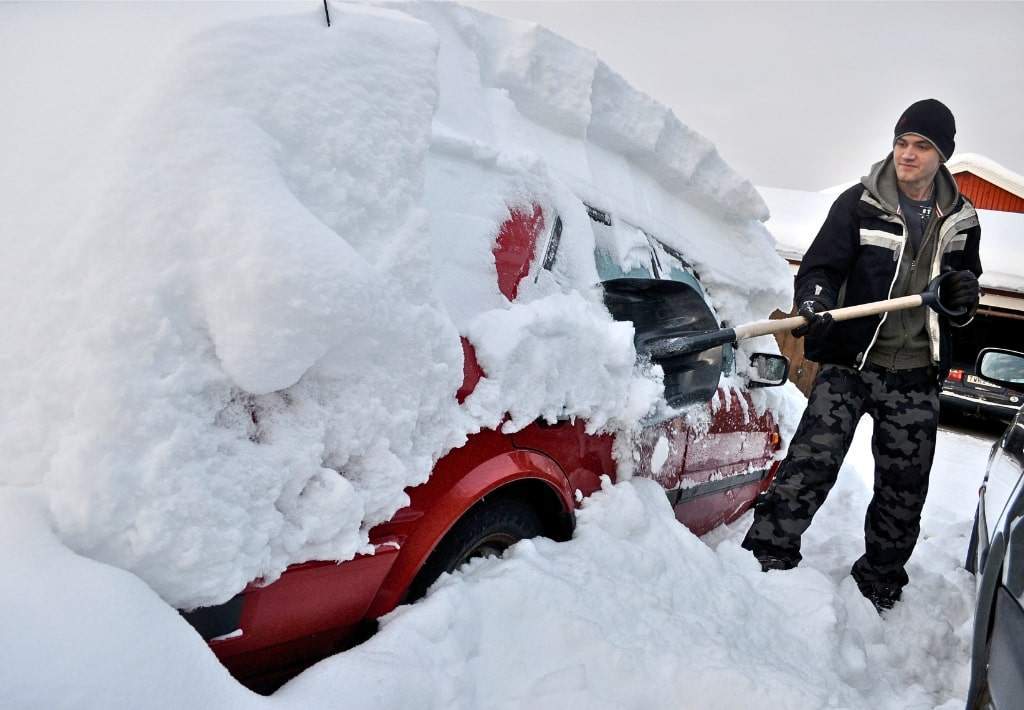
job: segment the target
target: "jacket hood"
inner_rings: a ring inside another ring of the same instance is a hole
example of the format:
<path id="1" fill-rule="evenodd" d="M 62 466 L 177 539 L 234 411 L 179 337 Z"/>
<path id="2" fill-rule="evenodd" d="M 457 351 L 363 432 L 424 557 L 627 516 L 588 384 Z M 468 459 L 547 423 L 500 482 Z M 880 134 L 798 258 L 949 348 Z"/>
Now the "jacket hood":
<path id="1" fill-rule="evenodd" d="M 887 157 L 873 165 L 868 174 L 861 179 L 861 183 L 871 195 L 891 213 L 898 213 L 899 197 L 898 185 L 892 152 Z M 935 178 L 935 204 L 940 214 L 949 214 L 957 204 L 960 198 L 960 193 L 957 183 L 945 164 L 941 164 Z"/>

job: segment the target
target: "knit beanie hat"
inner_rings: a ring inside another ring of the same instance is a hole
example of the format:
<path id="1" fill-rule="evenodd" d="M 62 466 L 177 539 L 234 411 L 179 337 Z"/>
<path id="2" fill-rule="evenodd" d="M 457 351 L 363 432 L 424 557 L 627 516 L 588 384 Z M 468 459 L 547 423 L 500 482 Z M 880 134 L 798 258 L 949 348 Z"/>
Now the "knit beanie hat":
<path id="1" fill-rule="evenodd" d="M 894 132 L 894 141 L 904 135 L 911 133 L 923 136 L 937 148 L 943 161 L 948 160 L 955 148 L 955 121 L 952 112 L 942 103 L 934 99 L 925 99 L 914 103 L 904 111 L 896 124 Z"/>

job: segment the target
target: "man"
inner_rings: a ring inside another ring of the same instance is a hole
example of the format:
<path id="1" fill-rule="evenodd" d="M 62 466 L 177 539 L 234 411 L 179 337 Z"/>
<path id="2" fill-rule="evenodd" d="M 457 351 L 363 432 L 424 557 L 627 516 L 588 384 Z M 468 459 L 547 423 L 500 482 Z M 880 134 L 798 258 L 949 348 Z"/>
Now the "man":
<path id="1" fill-rule="evenodd" d="M 875 464 L 874 492 L 865 520 L 865 552 L 854 564 L 851 572 L 861 592 L 882 612 L 898 601 L 908 580 L 905 566 L 916 544 L 934 451 L 939 413 L 939 384 L 950 370 L 950 326 L 961 327 L 972 319 L 979 300 L 979 222 L 973 206 L 961 194 L 945 163 L 954 150 L 955 121 L 948 107 L 929 98 L 912 104 L 896 122 L 892 152 L 855 186 L 839 195 L 803 260 L 795 281 L 795 302 L 808 323 L 792 333 L 804 337 L 807 358 L 822 363 L 805 411 L 772 487 L 756 503 L 754 521 L 743 542 L 766 570 L 792 568 L 801 561 L 800 538 L 833 485 L 862 413 L 874 419 L 872 446 Z M 950 309 L 967 308 L 966 315 L 953 321 L 921 308 L 838 323 L 821 311 L 918 293 L 936 276 L 950 270 L 957 272 L 939 296 Z"/>

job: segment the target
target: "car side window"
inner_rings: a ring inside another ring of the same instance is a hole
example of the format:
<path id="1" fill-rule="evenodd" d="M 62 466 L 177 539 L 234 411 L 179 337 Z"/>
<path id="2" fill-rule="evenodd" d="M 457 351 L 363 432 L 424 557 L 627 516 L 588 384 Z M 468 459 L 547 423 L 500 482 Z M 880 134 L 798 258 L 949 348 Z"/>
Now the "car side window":
<path id="1" fill-rule="evenodd" d="M 674 256 L 643 230 L 593 207 L 588 206 L 595 238 L 594 262 L 604 287 L 605 304 L 615 319 L 633 322 L 638 355 L 643 357 L 653 345 L 685 333 L 717 329 L 718 321 L 696 276 L 680 256 Z M 708 400 L 716 391 L 723 366 L 721 346 L 704 352 L 652 358 L 664 371 L 665 400 L 674 407 Z"/>
<path id="2" fill-rule="evenodd" d="M 714 315 L 715 321 L 722 324 L 707 294 L 699 280 L 699 276 L 696 271 L 679 252 L 651 236 L 647 235 L 652 247 L 661 277 L 686 284 L 700 294 Z M 722 345 L 722 372 L 727 375 L 733 372 L 735 367 L 735 350 L 731 344 Z"/>
<path id="3" fill-rule="evenodd" d="M 602 281 L 618 278 L 629 278 L 652 279 L 658 278 L 658 273 L 653 252 L 645 234 L 637 228 L 622 222 L 613 222 L 611 215 L 588 205 L 587 210 L 590 217 L 595 241 L 594 259 L 598 274 Z"/>

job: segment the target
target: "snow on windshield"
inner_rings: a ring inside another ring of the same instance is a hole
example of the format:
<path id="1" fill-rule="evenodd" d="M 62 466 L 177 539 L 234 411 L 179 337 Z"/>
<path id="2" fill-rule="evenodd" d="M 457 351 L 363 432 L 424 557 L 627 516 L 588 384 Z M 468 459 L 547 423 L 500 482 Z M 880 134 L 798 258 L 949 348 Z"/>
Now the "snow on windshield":
<path id="1" fill-rule="evenodd" d="M 586 51 L 535 25 L 504 21 L 448 4 L 376 7 L 334 5 L 335 23 L 327 30 L 319 9 L 225 24 L 188 39 L 152 77 L 144 96 L 110 119 L 110 148 L 99 161 L 69 160 L 63 185 L 96 199 L 53 200 L 42 215 L 31 200 L 9 221 L 20 229 L 5 237 L 2 288 L 5 332 L 18 334 L 0 349 L 2 482 L 39 488 L 61 539 L 76 552 L 137 573 L 171 604 L 185 608 L 225 601 L 254 579 L 272 580 L 290 564 L 312 559 L 346 559 L 366 548 L 367 531 L 406 503 L 404 488 L 425 481 L 437 459 L 483 427 L 520 427 L 540 416 L 585 416 L 592 428 L 621 429 L 658 403 L 657 373 L 636 370 L 629 327 L 612 321 L 595 290 L 594 240 L 584 200 L 654 235 L 690 258 L 722 317 L 732 323 L 763 317 L 790 300 L 788 273 L 762 223 L 767 211 L 752 186 L 728 168 L 709 143 Z M 514 304 L 498 294 L 491 250 L 498 227 L 515 204 L 540 204 L 562 217 L 566 232 L 553 277 L 528 284 Z M 461 334 L 474 340 L 487 375 L 463 407 L 453 397 L 462 380 Z M 756 404 L 789 412 L 782 389 L 756 393 Z"/>

